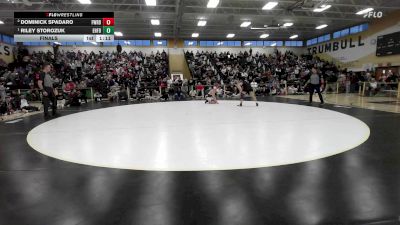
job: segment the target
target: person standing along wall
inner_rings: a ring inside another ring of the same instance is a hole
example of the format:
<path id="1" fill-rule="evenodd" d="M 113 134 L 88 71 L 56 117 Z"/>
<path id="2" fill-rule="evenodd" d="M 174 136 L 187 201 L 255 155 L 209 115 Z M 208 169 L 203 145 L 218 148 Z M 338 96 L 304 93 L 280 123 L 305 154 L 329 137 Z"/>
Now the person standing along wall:
<path id="1" fill-rule="evenodd" d="M 40 73 L 40 77 L 38 83 L 39 89 L 42 90 L 43 98 L 42 103 L 43 101 L 44 109 L 44 116 L 47 117 L 49 116 L 48 111 L 48 109 L 51 103 L 52 109 L 52 115 L 54 116 L 56 115 L 57 105 L 57 98 L 56 100 L 57 92 L 52 85 L 54 85 L 54 81 L 51 76 L 50 73 L 51 69 L 51 65 L 47 63 L 44 63 L 42 68 L 42 72 Z"/>
<path id="2" fill-rule="evenodd" d="M 320 87 L 321 89 L 321 79 L 315 68 L 313 68 L 312 71 L 312 73 L 309 80 L 305 85 L 310 84 L 309 89 L 310 96 L 309 98 L 309 102 L 312 103 L 312 102 L 314 91 L 319 94 L 318 95 L 321 102 L 320 103 L 320 104 L 324 104 L 324 101 L 321 92 Z"/>

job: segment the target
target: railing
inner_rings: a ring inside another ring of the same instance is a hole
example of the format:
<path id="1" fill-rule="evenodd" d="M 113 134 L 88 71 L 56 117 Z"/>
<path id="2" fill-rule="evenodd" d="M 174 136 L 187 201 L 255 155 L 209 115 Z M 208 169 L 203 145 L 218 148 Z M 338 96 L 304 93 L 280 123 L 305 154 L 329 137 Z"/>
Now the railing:
<path id="1" fill-rule="evenodd" d="M 400 99 L 400 82 L 360 82 L 362 83 L 362 87 L 359 92 L 360 97 L 361 96 L 370 97 L 395 97 L 399 99 Z"/>
<path id="2" fill-rule="evenodd" d="M 326 94 L 332 94 L 353 93 L 365 97 L 395 97 L 400 99 L 400 82 L 379 82 L 375 83 L 367 82 L 359 82 L 355 84 L 351 84 L 343 82 L 327 82 L 322 91 Z M 277 94 L 281 95 L 306 94 L 303 89 L 303 84 L 299 81 L 289 81 L 276 84 L 274 85 L 279 88 Z M 160 95 L 164 92 L 168 93 L 170 89 L 175 88 L 172 83 L 171 87 L 149 86 L 134 88 L 127 87 L 125 90 L 127 93 L 128 100 L 132 100 L 135 96 L 136 99 L 143 91 L 150 90 L 148 91 L 157 90 Z M 195 95 L 196 98 L 203 98 L 214 85 L 203 85 L 202 89 L 196 89 L 196 85 L 188 86 L 181 92 L 190 97 L 189 93 L 193 90 L 196 90 Z M 14 90 L 7 90 L 8 95 L 11 95 L 10 91 L 15 91 L 19 95 L 27 93 L 29 91 L 39 94 L 38 99 L 32 101 L 41 101 L 42 97 L 41 91 L 37 89 L 16 89 Z M 75 89 L 84 92 L 86 97 L 89 99 L 94 100 L 94 89 L 90 87 L 91 88 Z M 221 97 L 233 97 L 236 95 L 227 92 L 227 85 L 221 85 L 222 91 Z M 271 88 L 273 85 L 269 83 L 265 83 L 265 88 Z M 261 90 L 262 86 L 254 89 L 256 92 Z M 66 93 L 62 89 L 58 88 L 59 93 Z M 297 88 L 297 90 L 294 94 L 291 87 Z M 118 94 L 121 90 L 117 89 L 116 93 Z M 109 96 L 102 96 L 102 98 L 106 98 Z"/>
<path id="3" fill-rule="evenodd" d="M 6 90 L 6 94 L 7 96 L 11 96 L 13 95 L 12 92 L 16 92 L 17 95 L 27 94 L 28 92 L 32 92 L 38 94 L 38 98 L 33 100 L 34 101 L 41 101 L 43 96 L 42 95 L 42 90 L 38 89 L 14 89 L 12 90 Z M 80 88 L 82 89 L 75 88 L 75 90 L 80 90 L 78 91 L 84 92 L 86 97 L 93 100 L 94 99 L 94 95 L 93 88 L 89 87 L 91 88 Z M 63 89 L 59 88 L 56 88 L 59 94 L 66 93 Z"/>

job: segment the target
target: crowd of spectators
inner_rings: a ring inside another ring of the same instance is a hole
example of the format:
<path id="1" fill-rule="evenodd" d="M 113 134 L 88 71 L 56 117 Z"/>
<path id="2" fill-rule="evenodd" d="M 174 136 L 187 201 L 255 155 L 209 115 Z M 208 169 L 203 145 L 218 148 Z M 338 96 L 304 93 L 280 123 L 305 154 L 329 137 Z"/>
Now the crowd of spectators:
<path id="1" fill-rule="evenodd" d="M 198 85 L 210 86 L 217 84 L 225 86 L 226 95 L 235 94 L 237 90 L 234 84 L 235 80 L 244 80 L 249 82 L 258 95 L 304 94 L 303 84 L 309 79 L 312 68 L 315 68 L 321 76 L 323 81 L 327 85 L 322 87 L 332 92 L 337 88 L 329 85 L 338 82 L 340 91 L 346 93 L 358 91 L 360 82 L 366 81 L 371 82 L 374 78 L 369 71 L 357 73 L 342 69 L 334 64 L 309 55 L 297 55 L 290 51 L 282 52 L 276 50 L 271 54 L 254 53 L 252 49 L 240 53 L 199 51 L 195 52 L 197 53 L 186 51 L 185 56 L 193 77 Z M 387 76 L 381 76 L 378 82 L 398 81 L 398 75 L 389 72 Z"/>
<path id="2" fill-rule="evenodd" d="M 31 110 L 37 110 L 27 105 L 21 106 L 21 101 L 40 101 L 41 97 L 37 84 L 43 63 L 47 62 L 53 65 L 52 75 L 54 82 L 54 86 L 60 90 L 57 98 L 63 101 L 62 105 L 79 105 L 83 102 L 87 102 L 90 87 L 93 91 L 93 97 L 97 102 L 107 98 L 111 101 L 126 100 L 130 97 L 139 100 L 147 99 L 152 100 L 165 100 L 172 99 L 179 100 L 190 98 L 203 97 L 214 84 L 222 87 L 217 94 L 223 97 L 233 97 L 239 94 L 234 82 L 239 79 L 249 82 L 258 95 L 304 94 L 303 85 L 308 79 L 312 68 L 316 68 L 326 84 L 325 89 L 336 89 L 328 84 L 339 82 L 341 92 L 353 92 L 358 91 L 360 81 L 369 81 L 367 89 L 370 93 L 376 94 L 379 90 L 378 82 L 398 82 L 398 75 L 390 72 L 376 80 L 370 71 L 356 73 L 342 69 L 331 63 L 309 55 L 297 55 L 290 51 L 282 52 L 275 50 L 272 54 L 256 53 L 251 50 L 237 53 L 202 51 L 192 52 L 186 51 L 185 56 L 193 79 L 187 80 L 179 77 L 171 79 L 169 75 L 168 62 L 168 54 L 164 51 L 151 52 L 147 55 L 140 51 L 120 52 L 114 52 L 60 51 L 34 52 L 30 55 L 27 50 L 19 50 L 15 61 L 5 67 L 0 67 L 0 114 L 8 113 L 25 108 Z M 24 90 L 19 93 L 18 89 Z"/>
<path id="3" fill-rule="evenodd" d="M 36 101 L 40 100 L 40 94 L 37 84 L 43 63 L 47 62 L 53 65 L 52 75 L 55 87 L 60 90 L 60 96 L 56 96 L 59 100 L 63 99 L 66 105 L 78 105 L 82 102 L 86 102 L 89 94 L 89 88 L 92 88 L 97 99 L 121 100 L 128 99 L 127 92 L 127 86 L 131 91 L 133 97 L 139 96 L 147 91 L 154 93 L 162 83 L 167 83 L 169 73 L 168 64 L 168 54 L 164 51 L 151 52 L 147 55 L 139 51 L 123 52 L 119 53 L 115 52 L 101 52 L 97 53 L 82 51 L 58 51 L 55 55 L 52 51 L 42 52 L 34 52 L 30 55 L 26 50 L 18 51 L 17 59 L 6 67 L 0 68 L 0 87 L 1 105 L 8 104 L 8 108 L 7 112 L 18 110 L 18 104 L 12 104 L 6 103 L 6 97 L 9 97 L 11 102 L 18 101 L 22 94 L 29 101 Z M 23 94 L 15 92 L 18 89 L 23 89 Z"/>

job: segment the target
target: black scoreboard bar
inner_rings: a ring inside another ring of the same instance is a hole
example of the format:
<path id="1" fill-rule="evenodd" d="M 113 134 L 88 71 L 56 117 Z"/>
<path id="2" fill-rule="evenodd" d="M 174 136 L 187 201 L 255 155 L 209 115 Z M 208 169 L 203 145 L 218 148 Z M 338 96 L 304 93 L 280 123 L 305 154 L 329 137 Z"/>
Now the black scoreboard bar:
<path id="1" fill-rule="evenodd" d="M 35 19 L 25 18 L 19 19 L 21 18 L 17 19 L 14 19 L 14 26 L 28 26 L 37 27 L 41 26 L 45 27 L 52 26 L 103 26 L 103 20 L 101 19 L 96 19 L 92 18 L 88 19 L 87 18 L 83 19 L 67 18 L 59 19 L 61 18 L 52 19 L 44 18 L 46 19 L 40 18 Z M 104 24 L 104 26 L 108 26 L 106 25 Z"/>
<path id="2" fill-rule="evenodd" d="M 114 12 L 62 12 L 58 11 L 54 12 L 28 12 L 14 12 L 14 41 L 19 42 L 40 41 L 47 42 L 45 41 L 72 42 L 74 41 L 79 42 L 110 42 L 114 40 Z"/>
<path id="3" fill-rule="evenodd" d="M 14 12 L 14 18 L 114 18 L 114 12 Z"/>
<path id="4" fill-rule="evenodd" d="M 41 34 L 69 34 L 67 35 L 76 34 L 103 34 L 103 29 L 101 26 L 97 27 L 77 26 L 79 27 L 14 27 L 14 34 L 36 35 Z"/>

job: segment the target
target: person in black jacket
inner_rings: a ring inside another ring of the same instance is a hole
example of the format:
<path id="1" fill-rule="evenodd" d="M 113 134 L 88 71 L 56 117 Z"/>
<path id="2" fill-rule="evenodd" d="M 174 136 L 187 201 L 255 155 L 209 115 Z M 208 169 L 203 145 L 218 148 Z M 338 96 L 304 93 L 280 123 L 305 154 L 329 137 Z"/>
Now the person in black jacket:
<path id="1" fill-rule="evenodd" d="M 40 77 L 38 83 L 39 89 L 42 90 L 43 98 L 44 112 L 44 116 L 47 117 L 48 115 L 48 109 L 51 104 L 52 108 L 52 115 L 54 116 L 56 115 L 57 105 L 57 101 L 56 97 L 58 93 L 57 94 L 57 90 L 53 87 L 54 83 L 54 81 L 51 76 L 50 73 L 51 69 L 51 65 L 47 63 L 44 63 L 42 68 L 42 72 L 40 73 Z"/>

